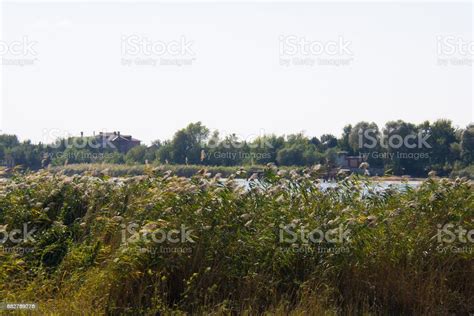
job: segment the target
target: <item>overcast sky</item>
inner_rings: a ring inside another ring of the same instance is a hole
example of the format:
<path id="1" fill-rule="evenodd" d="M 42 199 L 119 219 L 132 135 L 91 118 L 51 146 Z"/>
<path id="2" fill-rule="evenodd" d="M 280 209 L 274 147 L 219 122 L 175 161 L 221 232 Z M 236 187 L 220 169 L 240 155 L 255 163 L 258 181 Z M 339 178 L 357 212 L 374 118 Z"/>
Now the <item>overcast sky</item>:
<path id="1" fill-rule="evenodd" d="M 417 123 L 446 117 L 462 128 L 473 121 L 473 76 L 472 3 L 424 2 L 415 4 L 366 2 L 362 3 L 276 3 L 264 2 L 228 3 L 133 3 L 108 1 L 99 4 L 66 2 L 37 3 L 17 2 L 2 3 L 0 54 L 2 60 L 0 130 L 36 141 L 50 141 L 57 136 L 118 130 L 149 143 L 154 139 L 169 139 L 176 130 L 196 120 L 225 134 L 234 132 L 246 139 L 262 133 L 288 134 L 303 131 L 310 136 L 332 133 L 339 137 L 345 124 L 373 120 L 380 126 L 390 120 L 401 119 Z"/>

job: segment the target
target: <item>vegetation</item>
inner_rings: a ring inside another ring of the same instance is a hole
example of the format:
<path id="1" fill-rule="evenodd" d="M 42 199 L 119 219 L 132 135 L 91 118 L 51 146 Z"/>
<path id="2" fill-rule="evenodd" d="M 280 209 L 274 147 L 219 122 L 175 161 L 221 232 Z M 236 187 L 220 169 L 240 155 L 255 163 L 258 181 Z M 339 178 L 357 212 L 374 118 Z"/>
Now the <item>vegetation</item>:
<path id="1" fill-rule="evenodd" d="M 446 243 L 439 238 L 439 226 L 449 224 L 471 232 L 474 228 L 472 185 L 467 181 L 430 178 L 417 187 L 379 189 L 365 178 L 351 177 L 342 179 L 336 188 L 321 189 L 318 184 L 318 169 L 307 170 L 303 173 L 281 171 L 270 165 L 262 178 L 250 177 L 248 188 L 233 180 L 238 174 L 223 180 L 217 175 L 212 177 L 204 170 L 190 178 L 174 176 L 168 171 L 146 169 L 146 175 L 116 179 L 105 176 L 76 175 L 72 177 L 45 171 L 16 175 L 0 183 L 0 237 L 27 224 L 29 231 L 34 230 L 33 239 L 5 239 L 0 255 L 0 294 L 5 302 L 36 302 L 43 313 L 127 314 L 214 313 L 281 314 L 363 314 L 466 314 L 474 312 L 474 260 L 473 243 L 457 236 Z M 303 230 L 349 231 L 349 238 L 331 240 L 281 239 L 282 232 Z M 163 233 L 179 230 L 193 240 L 162 238 Z"/>
<path id="2" fill-rule="evenodd" d="M 212 133 L 199 122 L 190 124 L 177 132 L 171 140 L 156 141 L 150 146 L 137 146 L 125 153 L 95 146 L 70 146 L 76 143 L 82 144 L 85 138 L 77 138 L 60 139 L 54 144 L 32 144 L 29 140 L 21 143 L 15 135 L 0 135 L 0 165 L 20 165 L 32 170 L 37 170 L 48 165 L 60 166 L 67 164 L 90 163 L 139 164 L 173 164 L 211 166 L 237 166 L 273 163 L 280 166 L 310 166 L 318 163 L 332 168 L 336 162 L 336 152 L 345 151 L 350 155 L 362 155 L 372 168 L 382 168 L 390 174 L 426 177 L 432 170 L 440 176 L 456 175 L 463 169 L 462 175 L 473 177 L 472 169 L 474 154 L 474 124 L 462 129 L 455 129 L 449 120 L 439 120 L 432 123 L 426 122 L 417 125 L 399 120 L 389 122 L 381 129 L 374 123 L 362 122 L 344 127 L 343 132 L 340 138 L 327 134 L 317 137 L 308 137 L 301 133 L 287 136 L 264 135 L 251 139 L 242 140 L 235 135 L 220 136 L 217 131 Z M 409 139 L 410 142 L 398 144 L 399 138 Z"/>
<path id="3" fill-rule="evenodd" d="M 48 171 L 55 173 L 59 173 L 70 176 L 75 175 L 86 175 L 99 176 L 103 175 L 113 177 L 136 176 L 146 174 L 146 171 L 151 167 L 146 165 L 104 164 L 98 164 L 73 164 L 64 166 L 60 166 L 48 168 Z M 186 177 L 190 177 L 196 174 L 203 167 L 198 165 L 160 165 L 159 168 L 163 171 L 169 171 L 178 176 Z M 206 170 L 212 175 L 220 174 L 223 177 L 227 177 L 243 168 L 235 166 L 211 166 Z M 253 171 L 263 170 L 264 166 L 254 166 L 251 168 L 246 168 L 243 177 L 253 174 Z"/>

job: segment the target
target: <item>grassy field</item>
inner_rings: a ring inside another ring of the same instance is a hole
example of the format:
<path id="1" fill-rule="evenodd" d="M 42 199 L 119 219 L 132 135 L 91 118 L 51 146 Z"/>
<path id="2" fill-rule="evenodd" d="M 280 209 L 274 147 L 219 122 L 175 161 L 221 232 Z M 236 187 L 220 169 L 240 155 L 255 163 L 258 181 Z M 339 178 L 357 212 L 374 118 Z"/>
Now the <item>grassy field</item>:
<path id="1" fill-rule="evenodd" d="M 374 190 L 367 179 L 351 177 L 341 180 L 338 187 L 321 191 L 318 186 L 318 173 L 281 172 L 269 166 L 257 186 L 251 178 L 249 191 L 231 181 L 236 175 L 228 174 L 229 180 L 225 181 L 201 171 L 192 177 L 178 177 L 165 170 L 144 170 L 143 175 L 114 180 L 105 174 L 71 176 L 44 171 L 25 175 L 16 175 L 0 183 L 0 236 L 5 237 L 0 254 L 0 294 L 4 303 L 38 303 L 41 313 L 72 314 L 128 314 L 132 315 L 183 314 L 352 314 L 466 314 L 474 312 L 474 202 L 472 185 L 466 180 L 429 179 L 416 188 Z M 10 233 L 14 229 L 21 229 L 23 240 Z"/>

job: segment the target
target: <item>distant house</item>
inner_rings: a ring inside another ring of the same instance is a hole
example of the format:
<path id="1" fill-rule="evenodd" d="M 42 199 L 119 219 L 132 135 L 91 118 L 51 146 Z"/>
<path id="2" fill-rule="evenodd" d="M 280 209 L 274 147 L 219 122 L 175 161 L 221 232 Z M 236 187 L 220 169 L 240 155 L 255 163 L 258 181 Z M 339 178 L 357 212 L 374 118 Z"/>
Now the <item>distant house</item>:
<path id="1" fill-rule="evenodd" d="M 97 135 L 94 136 L 97 142 L 105 148 L 116 149 L 120 152 L 124 153 L 129 151 L 132 148 L 140 145 L 141 141 L 137 139 L 135 139 L 130 135 L 122 135 L 119 131 L 115 131 L 110 133 L 105 133 L 101 132 Z"/>
<path id="2" fill-rule="evenodd" d="M 348 156 L 348 152 L 344 151 L 341 151 L 337 153 L 336 160 L 336 166 L 342 169 L 347 169 L 351 171 L 355 171 L 359 169 L 360 164 L 364 161 L 362 156 Z"/>
<path id="3" fill-rule="evenodd" d="M 374 167 L 370 166 L 366 171 L 365 168 L 360 168 L 361 164 L 366 161 L 363 156 L 349 156 L 347 151 L 341 151 L 336 154 L 336 159 L 335 161 L 336 167 L 343 171 L 360 174 L 365 174 L 368 170 L 368 174 L 377 176 L 384 174 L 384 167 Z"/>

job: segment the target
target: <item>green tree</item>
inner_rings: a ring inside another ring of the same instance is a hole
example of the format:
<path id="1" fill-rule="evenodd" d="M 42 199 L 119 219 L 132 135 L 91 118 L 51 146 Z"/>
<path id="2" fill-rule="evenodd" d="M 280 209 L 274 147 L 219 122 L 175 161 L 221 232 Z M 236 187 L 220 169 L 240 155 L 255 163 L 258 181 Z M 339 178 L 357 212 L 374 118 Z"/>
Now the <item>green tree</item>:
<path id="1" fill-rule="evenodd" d="M 209 134 L 209 130 L 199 122 L 189 124 L 186 128 L 180 130 L 175 134 L 171 143 L 172 149 L 172 159 L 174 163 L 178 163 L 182 164 L 186 162 L 193 164 L 198 164 L 200 161 L 200 154 L 203 147 L 204 143 L 207 138 Z"/>
<path id="2" fill-rule="evenodd" d="M 460 156 L 464 164 L 467 165 L 473 164 L 474 160 L 474 124 L 470 124 L 472 125 L 467 126 L 465 130 L 462 132 L 461 139 L 460 147 L 461 149 Z"/>
<path id="3" fill-rule="evenodd" d="M 343 131 L 343 133 L 341 137 L 338 141 L 338 146 L 341 150 L 346 151 L 351 155 L 355 154 L 354 153 L 353 147 L 352 149 L 349 139 L 350 139 L 350 136 L 353 129 L 351 124 L 344 126 Z"/>
<path id="4" fill-rule="evenodd" d="M 390 169 L 397 175 L 409 174 L 414 175 L 423 175 L 426 171 L 424 167 L 427 161 L 427 159 L 420 158 L 420 156 L 426 149 L 420 141 L 424 136 L 414 124 L 405 122 L 401 120 L 396 121 L 391 121 L 386 123 L 383 133 L 382 145 L 386 151 L 386 152 L 392 156 L 386 156 L 385 163 L 386 168 Z"/>
<path id="5" fill-rule="evenodd" d="M 384 164 L 383 158 L 381 158 L 386 151 L 381 145 L 381 134 L 376 123 L 372 122 L 372 123 L 362 121 L 357 123 L 353 128 L 346 127 L 344 133 L 343 137 L 347 137 L 347 142 L 350 149 L 348 152 L 356 155 L 360 155 L 365 157 L 370 166 L 382 168 Z"/>
<path id="6" fill-rule="evenodd" d="M 252 156 L 261 158 L 254 162 L 261 164 L 274 163 L 277 161 L 277 154 L 280 149 L 284 147 L 285 141 L 284 137 L 280 136 L 272 135 L 264 135 L 258 137 L 252 141 L 249 145 Z"/>
<path id="7" fill-rule="evenodd" d="M 335 147 L 338 145 L 338 141 L 337 139 L 334 135 L 330 134 L 323 134 L 320 138 L 324 150 Z"/>
<path id="8" fill-rule="evenodd" d="M 429 164 L 431 169 L 437 171 L 438 175 L 447 175 L 452 169 L 456 156 L 456 152 L 453 152 L 451 144 L 456 143 L 456 132 L 450 120 L 440 119 L 431 124 L 429 128 L 429 138 L 427 141 L 431 147 L 428 151 L 430 156 L 430 160 Z"/>
<path id="9" fill-rule="evenodd" d="M 162 163 L 172 162 L 172 153 L 173 149 L 172 145 L 170 141 L 164 141 L 158 150 L 157 150 L 155 155 L 157 160 Z"/>
<path id="10" fill-rule="evenodd" d="M 298 165 L 300 166 L 313 164 L 318 161 L 317 149 L 315 145 L 310 142 L 310 140 L 301 133 L 297 133 L 299 134 L 288 135 L 286 142 L 283 147 L 283 148 L 278 151 L 277 156 L 277 163 L 281 165 Z M 333 141 L 330 134 L 325 140 L 330 143 Z"/>
<path id="11" fill-rule="evenodd" d="M 146 156 L 147 152 L 147 147 L 143 145 L 139 145 L 141 146 L 137 146 L 130 149 L 125 156 L 125 162 L 130 163 L 137 163 L 141 164 L 145 163 Z"/>

